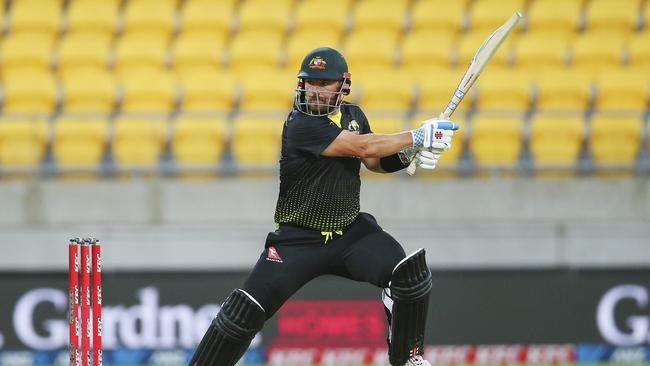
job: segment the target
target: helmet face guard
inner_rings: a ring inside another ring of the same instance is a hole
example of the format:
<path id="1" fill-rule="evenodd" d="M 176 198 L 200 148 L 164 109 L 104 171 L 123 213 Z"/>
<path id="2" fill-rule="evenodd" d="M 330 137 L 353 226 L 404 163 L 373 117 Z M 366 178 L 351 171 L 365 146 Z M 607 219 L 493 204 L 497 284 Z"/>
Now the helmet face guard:
<path id="1" fill-rule="evenodd" d="M 299 111 L 307 115 L 314 116 L 326 116 L 336 111 L 342 103 L 343 96 L 348 95 L 350 91 L 351 77 L 350 73 L 345 72 L 343 77 L 337 81 L 341 81 L 341 85 L 338 91 L 314 90 L 307 89 L 305 80 L 309 78 L 299 78 L 296 90 L 294 104 Z M 324 95 L 323 99 L 320 95 Z"/>

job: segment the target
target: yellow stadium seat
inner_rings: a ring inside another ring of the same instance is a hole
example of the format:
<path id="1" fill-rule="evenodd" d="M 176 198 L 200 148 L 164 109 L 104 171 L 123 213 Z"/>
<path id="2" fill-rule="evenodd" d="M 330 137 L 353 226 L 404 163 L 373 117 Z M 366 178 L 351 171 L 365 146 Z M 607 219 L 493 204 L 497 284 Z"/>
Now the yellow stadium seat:
<path id="1" fill-rule="evenodd" d="M 381 110 L 408 110 L 411 106 L 413 102 L 414 91 L 413 82 L 409 74 L 403 71 L 392 69 L 366 69 L 361 73 L 357 73 L 359 84 L 354 83 L 352 85 L 361 86 L 362 90 L 361 96 L 359 103 L 363 108 Z"/>
<path id="2" fill-rule="evenodd" d="M 596 108 L 606 110 L 645 110 L 648 104 L 650 85 L 650 70 L 644 69 L 624 68 L 626 69 L 613 69 L 598 76 L 596 81 L 597 89 Z"/>
<path id="3" fill-rule="evenodd" d="M 185 165 L 216 165 L 222 157 L 226 141 L 227 127 L 226 121 L 222 119 L 210 118 L 200 118 L 189 116 L 181 116 L 175 121 L 173 138 L 172 143 L 172 152 L 175 160 L 178 164 Z"/>
<path id="4" fill-rule="evenodd" d="M 343 47 L 345 56 L 351 73 L 370 67 L 389 67 L 394 64 L 396 45 L 397 45 L 396 34 L 392 32 L 380 31 L 370 31 L 366 32 L 355 32 L 348 36 Z"/>
<path id="5" fill-rule="evenodd" d="M 576 38 L 573 44 L 572 51 L 572 65 L 594 75 L 598 74 L 603 71 L 621 66 L 625 41 L 620 33 L 604 32 L 590 32 Z"/>
<path id="6" fill-rule="evenodd" d="M 32 69 L 27 68 L 19 70 L 22 72 L 15 72 L 4 76 L 4 112 L 15 113 L 49 113 L 54 112 L 56 105 L 56 95 L 57 97 L 56 83 L 52 75 L 47 71 L 39 69 Z"/>
<path id="7" fill-rule="evenodd" d="M 129 166 L 150 167 L 155 166 L 158 162 L 166 140 L 167 127 L 165 121 L 155 120 L 137 119 L 129 117 L 123 117 L 114 122 L 114 133 L 112 141 L 112 149 L 115 160 L 119 166 Z"/>
<path id="8" fill-rule="evenodd" d="M 640 0 L 619 0 L 615 1 L 607 0 L 592 0 L 587 2 L 585 11 L 586 17 L 586 28 L 591 31 L 596 30 L 601 30 L 631 32 L 635 30 L 637 25 L 640 8 Z"/>
<path id="9" fill-rule="evenodd" d="M 105 68 L 107 64 L 110 51 L 111 43 L 110 35 L 103 33 L 78 32 L 69 34 L 62 40 L 58 50 L 58 58 L 57 62 L 60 73 L 65 73 L 80 68 L 93 67 L 99 69 Z"/>
<path id="10" fill-rule="evenodd" d="M 466 5 L 464 1 L 432 0 L 417 1 L 413 6 L 412 10 L 411 25 L 411 32 L 420 31 L 428 32 L 435 31 L 439 33 L 450 33 L 454 34 L 459 33 L 462 28 L 466 10 Z"/>
<path id="11" fill-rule="evenodd" d="M 556 32 L 573 33 L 578 29 L 578 24 L 580 19 L 581 7 L 581 0 L 544 0 L 540 1 L 535 1 L 531 2 L 528 11 L 526 12 L 527 30 L 530 32 L 544 32 L 552 30 Z"/>
<path id="12" fill-rule="evenodd" d="M 230 66 L 236 71 L 240 71 L 246 69 L 258 69 L 266 67 L 277 67 L 279 63 L 279 55 L 281 48 L 282 38 L 278 33 L 255 32 L 246 32 L 239 35 L 233 39 L 230 49 Z"/>
<path id="13" fill-rule="evenodd" d="M 643 120 L 639 114 L 633 116 L 627 115 L 616 115 L 599 113 L 593 116 L 591 122 L 591 130 L 589 143 L 593 158 L 596 164 L 621 164 L 630 165 L 634 163 L 640 148 L 643 125 Z M 614 134 L 617 138 L 611 138 Z"/>
<path id="14" fill-rule="evenodd" d="M 537 107 L 540 109 L 584 109 L 588 107 L 590 100 L 591 86 L 590 79 L 576 70 L 559 70 L 549 71 L 536 75 L 537 97 Z"/>
<path id="15" fill-rule="evenodd" d="M 261 31 L 272 32 L 282 34 L 286 30 L 291 8 L 289 2 L 275 1 L 246 1 L 241 6 L 239 11 L 238 28 L 240 32 L 255 31 Z"/>
<path id="16" fill-rule="evenodd" d="M 306 30 L 293 32 L 293 35 L 289 38 L 286 50 L 286 59 L 285 64 L 287 69 L 297 71 L 300 67 L 301 62 L 308 52 L 318 47 L 326 46 L 338 49 L 340 37 L 340 33 L 336 31 L 330 31 L 323 29 L 319 30 Z"/>
<path id="17" fill-rule="evenodd" d="M 355 32 L 369 30 L 367 31 L 380 30 L 390 32 L 397 34 L 404 28 L 407 6 L 407 0 L 361 0 L 353 10 L 353 28 Z"/>
<path id="18" fill-rule="evenodd" d="M 122 110 L 126 112 L 170 112 L 174 107 L 176 96 L 175 84 L 172 75 L 166 71 L 154 69 L 141 69 L 126 73 L 121 77 L 123 93 Z"/>
<path id="19" fill-rule="evenodd" d="M 440 112 L 444 110 L 462 78 L 465 70 L 455 70 L 446 68 L 424 73 L 414 80 L 418 83 L 419 91 L 419 97 L 418 104 L 420 109 L 428 109 Z M 458 110 L 469 110 L 468 106 L 471 102 L 472 95 L 467 95 Z"/>
<path id="20" fill-rule="evenodd" d="M 108 3 L 112 5 L 119 6 L 122 2 L 122 0 L 70 0 L 67 2 L 79 2 L 92 3 L 99 2 Z M 60 1 L 63 3 L 64 1 L 65 0 Z"/>
<path id="21" fill-rule="evenodd" d="M 485 114 L 478 114 L 473 117 L 471 135 L 471 147 L 474 159 L 480 165 L 484 165 L 488 166 L 493 165 L 512 166 L 517 163 L 521 149 L 522 143 L 522 119 L 518 116 L 512 116 Z"/>
<path id="22" fill-rule="evenodd" d="M 451 50 L 456 46 L 455 37 L 446 32 L 430 31 L 424 30 L 422 31 L 411 31 L 405 38 L 402 46 L 401 55 L 401 67 L 410 71 L 415 74 L 420 73 L 427 68 L 436 67 L 448 67 L 450 63 L 450 58 Z"/>
<path id="23" fill-rule="evenodd" d="M 1 51 L 3 73 L 7 73 L 11 69 L 17 67 L 36 67 L 44 69 L 48 69 L 50 65 L 51 52 L 53 47 L 53 41 L 50 36 L 40 33 L 31 33 L 23 32 L 10 35 L 4 38 L 2 45 L 2 53 Z"/>
<path id="24" fill-rule="evenodd" d="M 63 105 L 63 109 L 68 112 L 86 112 L 107 113 L 112 111 L 114 107 L 116 86 L 115 82 L 113 78 L 113 74 L 104 69 L 91 69 L 80 69 L 65 74 L 62 78 L 62 84 L 64 92 Z"/>
<path id="25" fill-rule="evenodd" d="M 393 134 L 401 132 L 407 130 L 404 123 L 404 116 L 401 114 L 390 116 L 383 114 L 379 114 L 374 117 L 371 111 L 367 116 L 372 132 L 378 134 Z"/>
<path id="26" fill-rule="evenodd" d="M 174 26 L 175 4 L 173 0 L 132 0 L 127 2 L 124 12 L 124 29 L 127 34 L 137 32 L 156 33 L 167 36 L 171 34 Z"/>
<path id="27" fill-rule="evenodd" d="M 207 33 L 183 33 L 177 37 L 173 50 L 173 62 L 175 70 L 180 70 L 184 68 L 203 67 L 220 67 L 222 60 L 222 54 L 224 50 L 226 40 L 222 34 L 218 33 L 211 34 Z"/>
<path id="28" fill-rule="evenodd" d="M 532 156 L 536 166 L 553 166 L 557 167 L 574 165 L 578 159 L 582 142 L 584 131 L 584 126 L 582 114 L 568 114 L 537 113 L 531 121 L 530 148 Z"/>
<path id="29" fill-rule="evenodd" d="M 535 72 L 548 69 L 559 69 L 565 67 L 569 45 L 569 34 L 562 32 L 550 32 L 542 30 L 538 31 L 530 31 L 517 37 L 513 44 L 513 54 L 514 64 L 519 68 L 525 68 Z"/>
<path id="30" fill-rule="evenodd" d="M 469 15 L 469 26 L 472 31 L 486 31 L 491 33 L 498 27 L 504 23 L 517 11 L 524 11 L 525 0 L 477 0 L 470 9 Z"/>
<path id="31" fill-rule="evenodd" d="M 117 1 L 110 1 L 95 0 L 91 1 L 72 1 L 70 3 L 67 15 L 67 29 L 68 33 L 86 32 L 99 33 L 109 37 L 113 35 L 115 31 L 118 18 L 118 13 L 119 7 Z"/>
<path id="32" fill-rule="evenodd" d="M 4 119 L 0 121 L 0 166 L 4 168 L 34 168 L 39 165 L 44 156 L 48 129 L 47 122 L 43 120 L 22 120 Z"/>
<path id="33" fill-rule="evenodd" d="M 531 99 L 532 81 L 529 76 L 524 73 L 511 69 L 503 69 L 496 68 L 488 70 L 482 74 L 476 83 L 478 97 L 476 107 L 482 110 L 504 110 L 522 112 L 528 110 L 531 105 Z"/>
<path id="34" fill-rule="evenodd" d="M 234 6 L 232 1 L 213 1 L 195 0 L 193 1 L 188 1 L 182 9 L 181 14 L 182 31 L 185 33 L 192 32 L 197 32 L 213 34 L 220 34 L 225 35 L 230 32 Z"/>
<path id="35" fill-rule="evenodd" d="M 493 31 L 483 30 L 469 32 L 459 39 L 457 51 L 457 59 L 456 63 L 458 67 L 464 69 L 468 66 L 478 50 L 491 33 Z M 509 64 L 512 52 L 512 45 L 517 37 L 517 34 L 510 34 L 508 38 L 503 43 L 495 53 L 490 61 L 490 65 L 505 66 Z"/>
<path id="36" fill-rule="evenodd" d="M 346 27 L 349 10 L 349 3 L 345 1 L 315 0 L 305 0 L 298 4 L 295 16 L 294 31 L 303 31 L 316 32 L 320 31 L 329 32 L 335 32 L 340 36 Z M 322 14 L 329 14 L 326 17 Z"/>
<path id="37" fill-rule="evenodd" d="M 166 36 L 158 34 L 149 34 L 137 33 L 135 34 L 127 34 L 122 37 L 117 44 L 115 52 L 115 65 L 118 72 L 122 72 L 128 69 L 145 67 L 160 68 L 164 68 L 167 53 L 168 39 Z"/>
<path id="38" fill-rule="evenodd" d="M 646 19 L 647 25 L 647 30 L 634 36 L 630 39 L 628 47 L 629 65 L 634 67 L 645 68 L 645 70 L 650 70 L 650 16 Z M 650 10 L 650 5 L 646 7 Z"/>
<path id="39" fill-rule="evenodd" d="M 454 132 L 454 135 L 452 139 L 452 148 L 444 152 L 439 161 L 437 167 L 451 167 L 457 164 L 464 149 L 466 141 L 467 126 L 460 115 L 456 114 L 453 117 L 454 121 L 460 123 L 460 129 Z M 411 119 L 410 128 L 412 129 L 420 127 L 422 122 L 428 119 L 437 118 L 438 114 L 431 114 L 427 112 L 419 112 Z"/>
<path id="40" fill-rule="evenodd" d="M 240 0 L 184 0 L 185 6 L 196 3 L 217 3 L 226 5 L 231 7 L 235 7 L 237 5 L 242 1 Z"/>
<path id="41" fill-rule="evenodd" d="M 234 134 L 232 144 L 232 150 L 236 163 L 243 165 L 264 165 L 277 164 L 280 158 L 281 136 L 283 125 L 283 117 L 277 116 L 276 118 L 268 117 L 258 117 L 254 115 L 242 114 L 234 120 Z"/>
<path id="42" fill-rule="evenodd" d="M 52 148 L 54 160 L 59 167 L 97 167 L 101 162 L 104 153 L 105 147 L 108 124 L 106 120 L 100 119 L 73 117 L 65 116 L 58 119 L 55 124 Z"/>
<path id="43" fill-rule="evenodd" d="M 40 32 L 46 34 L 52 38 L 58 33 L 59 29 L 61 13 L 61 3 L 57 1 L 27 0 L 14 1 L 11 10 L 10 32 Z"/>
<path id="44" fill-rule="evenodd" d="M 196 68 L 183 70 L 179 76 L 179 82 L 183 92 L 182 107 L 184 111 L 219 111 L 228 112 L 233 106 L 235 101 L 236 83 L 232 74 L 212 68 Z"/>
<path id="45" fill-rule="evenodd" d="M 240 102 L 240 108 L 247 110 L 279 110 L 284 111 L 291 108 L 295 94 L 297 80 L 295 72 L 277 72 L 270 71 L 266 72 L 255 73 L 248 75 L 243 75 L 241 82 L 242 89 L 242 94 Z"/>

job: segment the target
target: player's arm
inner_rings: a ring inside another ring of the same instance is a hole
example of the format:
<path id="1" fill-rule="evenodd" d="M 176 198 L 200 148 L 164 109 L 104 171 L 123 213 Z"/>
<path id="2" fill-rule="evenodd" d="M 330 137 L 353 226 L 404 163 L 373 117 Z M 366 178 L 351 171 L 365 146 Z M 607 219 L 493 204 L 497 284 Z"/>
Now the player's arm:
<path id="1" fill-rule="evenodd" d="M 358 134 L 343 130 L 336 138 L 321 154 L 328 157 L 355 156 L 361 158 L 364 164 L 369 170 L 380 173 L 389 173 L 398 171 L 407 167 L 413 158 L 414 152 L 423 150 L 431 152 L 436 150 L 435 161 L 427 162 L 434 167 L 442 151 L 451 147 L 451 141 L 453 134 L 453 130 L 441 130 L 436 123 L 424 123 L 422 127 L 414 130 L 389 135 L 381 134 Z"/>
<path id="2" fill-rule="evenodd" d="M 369 170 L 378 173 L 387 173 L 386 171 L 381 168 L 381 164 L 380 163 L 381 159 L 376 157 L 370 157 L 368 158 L 361 158 L 362 161 L 365 167 Z"/>
<path id="3" fill-rule="evenodd" d="M 343 129 L 336 139 L 320 154 L 327 157 L 358 157 L 363 159 L 380 158 L 394 154 L 405 148 L 413 146 L 413 138 L 410 131 L 387 135 L 383 134 L 357 134 Z"/>

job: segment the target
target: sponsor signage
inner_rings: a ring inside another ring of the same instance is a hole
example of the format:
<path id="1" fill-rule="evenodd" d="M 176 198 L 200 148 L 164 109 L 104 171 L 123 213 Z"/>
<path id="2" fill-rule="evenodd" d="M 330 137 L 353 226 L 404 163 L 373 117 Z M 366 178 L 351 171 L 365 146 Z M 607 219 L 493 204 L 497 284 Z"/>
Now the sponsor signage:
<path id="1" fill-rule="evenodd" d="M 316 364 L 329 365 L 352 364 L 386 364 L 386 319 L 382 301 L 378 300 L 289 300 L 279 311 L 277 317 L 277 335 L 271 342 L 268 352 L 268 362 L 273 365 L 294 364 Z"/>
<path id="2" fill-rule="evenodd" d="M 650 287 L 637 284 L 621 284 L 610 288 L 603 294 L 598 304 L 596 314 L 597 323 L 600 334 L 608 343 L 619 346 L 637 346 L 650 343 L 650 312 L 649 297 Z"/>
<path id="3" fill-rule="evenodd" d="M 453 271 L 435 272 L 428 322 L 425 356 L 436 363 L 501 363 L 516 360 L 523 363 L 632 361 L 650 361 L 650 270 L 616 270 L 558 271 Z M 104 270 L 102 329 L 106 363 L 183 364 L 190 356 L 227 295 L 244 282 L 247 273 L 217 272 L 126 272 L 114 273 Z M 264 361 L 274 365 L 321 363 L 325 365 L 356 364 L 386 365 L 386 322 L 379 289 L 370 285 L 324 276 L 305 286 L 270 319 L 255 340 L 245 359 L 252 363 Z M 0 273 L 0 365 L 62 364 L 67 362 L 67 273 Z"/>

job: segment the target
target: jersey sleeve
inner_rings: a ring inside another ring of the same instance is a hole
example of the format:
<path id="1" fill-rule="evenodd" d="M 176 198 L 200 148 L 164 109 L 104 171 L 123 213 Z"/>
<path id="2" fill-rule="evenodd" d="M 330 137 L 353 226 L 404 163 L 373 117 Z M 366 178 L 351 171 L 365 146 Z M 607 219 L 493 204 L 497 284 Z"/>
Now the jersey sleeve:
<path id="1" fill-rule="evenodd" d="M 314 118 L 294 117 L 293 120 L 288 121 L 287 126 L 286 142 L 290 147 L 317 157 L 338 137 L 342 130 L 327 118 Z"/>

